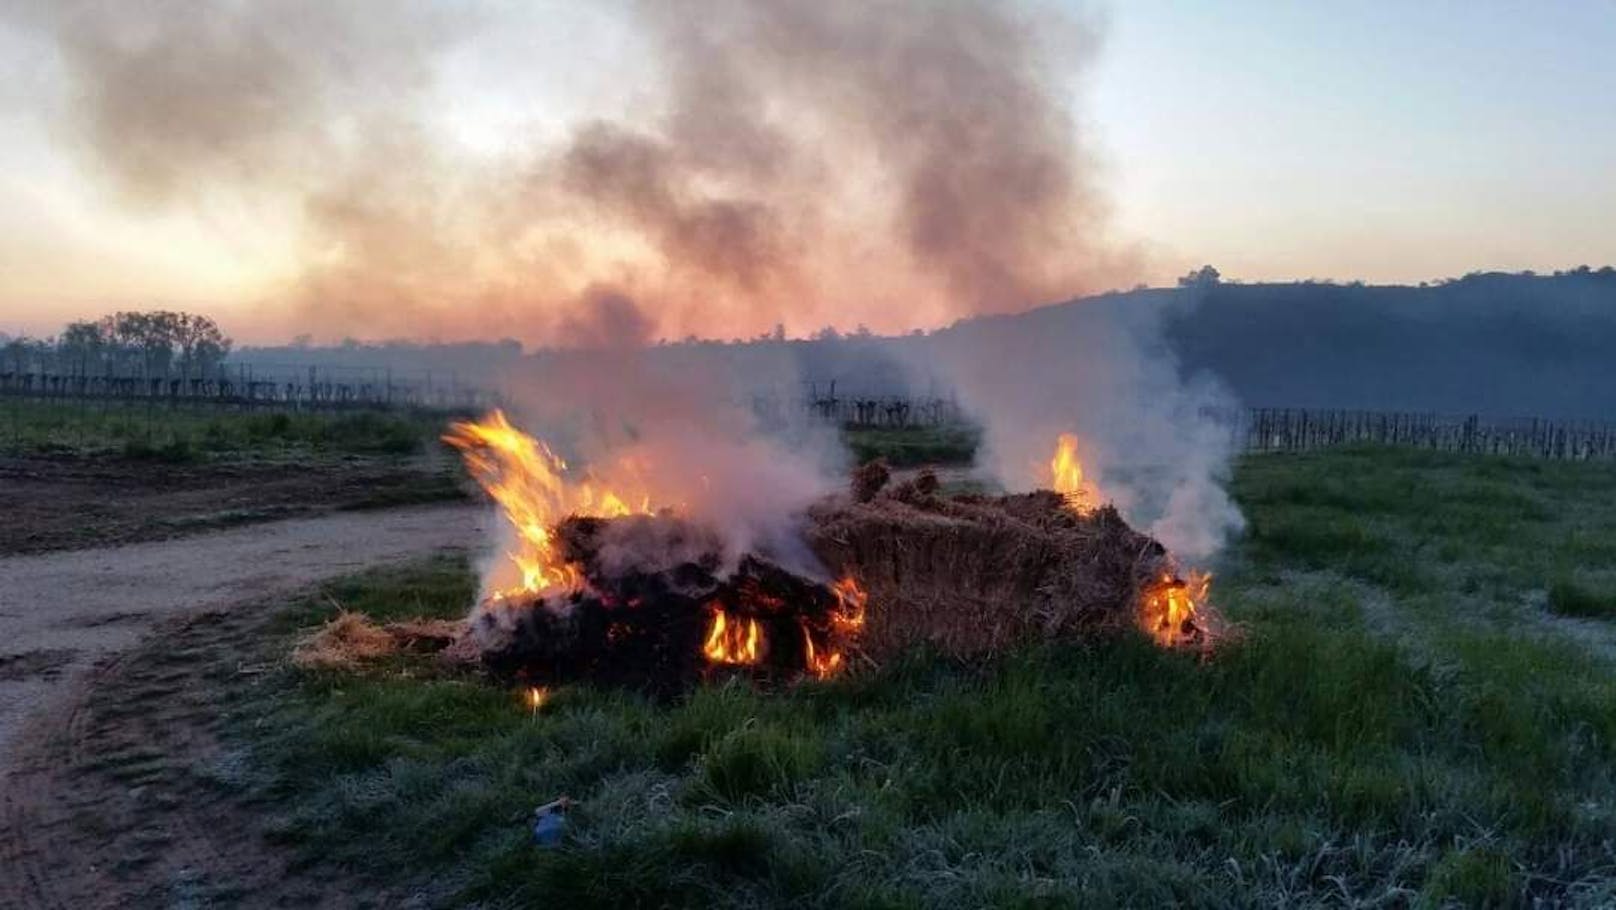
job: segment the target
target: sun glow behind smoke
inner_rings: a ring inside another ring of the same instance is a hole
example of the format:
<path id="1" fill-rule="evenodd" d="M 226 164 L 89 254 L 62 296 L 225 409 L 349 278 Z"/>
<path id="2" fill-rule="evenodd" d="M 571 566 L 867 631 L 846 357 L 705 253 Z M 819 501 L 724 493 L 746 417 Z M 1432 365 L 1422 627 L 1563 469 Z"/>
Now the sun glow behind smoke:
<path id="1" fill-rule="evenodd" d="M 167 3 L 78 2 L 43 6 L 24 23 L 55 47 L 67 85 L 60 117 L 96 184 L 113 203 L 144 216 L 204 210 L 211 217 L 264 210 L 292 237 L 286 280 L 265 290 L 265 311 L 287 315 L 287 329 L 323 337 L 519 338 L 569 346 L 607 287 L 632 300 L 652 337 L 754 337 L 778 324 L 801 336 L 828 324 L 900 332 L 978 313 L 1012 311 L 1134 279 L 1131 255 L 1110 252 L 1070 87 L 1098 46 L 1088 27 L 1032 2 L 823 4 L 812 0 L 668 0 L 580 12 L 612 78 L 552 78 L 517 51 L 556 33 L 553 18 L 513 7 L 401 2 L 379 17 L 367 4 L 321 0 L 209 5 L 178 18 Z M 487 107 L 485 97 L 456 105 L 457 94 L 487 85 L 465 78 L 465 62 L 506 54 L 512 105 L 543 107 L 531 117 L 495 117 L 497 135 L 466 143 L 468 109 Z"/>

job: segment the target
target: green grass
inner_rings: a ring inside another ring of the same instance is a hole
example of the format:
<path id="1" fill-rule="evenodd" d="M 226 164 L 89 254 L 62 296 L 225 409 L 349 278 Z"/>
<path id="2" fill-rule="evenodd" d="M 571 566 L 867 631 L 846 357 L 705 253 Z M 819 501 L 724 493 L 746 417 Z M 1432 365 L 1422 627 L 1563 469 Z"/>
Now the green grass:
<path id="1" fill-rule="evenodd" d="M 915 427 L 899 429 L 844 429 L 843 439 L 859 464 L 883 457 L 892 467 L 909 467 L 927 464 L 951 465 L 971 463 L 980 440 L 979 430 L 966 426 L 945 426 L 941 427 Z"/>
<path id="2" fill-rule="evenodd" d="M 180 463 L 228 455 L 405 455 L 417 453 L 436 438 L 452 414 L 423 410 L 328 412 L 256 412 L 116 403 L 10 401 L 0 402 L 0 452 L 23 454 L 60 452 L 119 453 L 131 458 L 145 458 Z"/>
<path id="3" fill-rule="evenodd" d="M 1135 636 L 1026 650 L 994 662 L 962 664 L 919 653 L 873 674 L 763 693 L 735 683 L 706 687 L 671 705 L 581 686 L 564 689 L 535 718 L 512 692 L 435 672 L 424 659 L 404 659 L 362 676 L 278 671 L 240 684 L 228 727 L 253 757 L 243 787 L 272 809 L 274 835 L 306 858 L 417 886 L 430 905 L 939 907 L 946 906 L 1515 906 L 1539 902 L 1608 907 L 1616 895 L 1616 657 L 1557 624 L 1553 578 L 1601 579 L 1584 561 L 1616 542 L 1616 469 L 1363 450 L 1243 461 L 1234 486 L 1252 527 L 1231 553 L 1215 592 L 1242 632 L 1208 659 L 1162 651 Z M 445 559 L 344 580 L 282 612 L 272 650 L 331 613 L 330 599 L 380 617 L 461 614 L 472 593 L 471 569 L 462 560 Z M 540 852 L 528 842 L 530 809 L 562 793 L 579 799 L 564 848 Z"/>
<path id="4" fill-rule="evenodd" d="M 1616 620 L 1616 589 L 1608 586 L 1597 589 L 1574 577 L 1568 575 L 1554 579 L 1548 590 L 1548 605 L 1550 610 L 1562 616 Z"/>

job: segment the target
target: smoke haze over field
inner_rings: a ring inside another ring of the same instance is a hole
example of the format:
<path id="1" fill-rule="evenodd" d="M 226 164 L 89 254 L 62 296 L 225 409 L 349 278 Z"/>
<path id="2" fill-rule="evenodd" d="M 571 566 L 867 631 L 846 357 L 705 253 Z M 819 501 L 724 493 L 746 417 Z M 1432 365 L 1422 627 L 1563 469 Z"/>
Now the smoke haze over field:
<path id="1" fill-rule="evenodd" d="M 1168 293 L 1141 298 L 1126 297 L 1044 309 L 1017 316 L 976 320 L 930 336 L 906 352 L 917 371 L 945 377 L 984 431 L 980 467 L 1012 490 L 1047 486 L 1056 435 L 1073 431 L 1079 439 L 1078 457 L 1102 499 L 1114 503 L 1131 523 L 1154 536 L 1181 557 L 1199 562 L 1213 557 L 1244 521 L 1222 486 L 1233 454 L 1233 435 L 1215 417 L 1234 408 L 1234 398 L 1208 377 L 1186 383 L 1172 352 L 1163 343 L 1163 321 L 1187 302 Z"/>
<path id="2" fill-rule="evenodd" d="M 544 30 L 549 23 L 488 4 L 403 3 L 381 16 L 359 3 L 129 3 L 83 0 L 39 6 L 20 20 L 53 33 L 72 89 L 63 122 L 115 197 L 144 211 L 292 202 L 301 237 L 296 273 L 266 309 L 289 314 L 289 328 L 324 335 L 465 338 L 510 335 L 537 342 L 570 342 L 602 303 L 652 337 L 757 335 L 782 322 L 794 334 L 831 324 L 900 331 L 984 312 L 1011 311 L 1128 279 L 1128 257 L 1112 250 L 1067 88 L 1097 50 L 1090 29 L 1032 5 L 985 3 L 645 2 L 611 7 L 650 60 L 600 63 L 649 76 L 630 117 L 581 117 L 562 138 L 512 135 L 501 153 L 481 154 L 446 140 L 433 121 L 443 61 L 504 29 Z"/>

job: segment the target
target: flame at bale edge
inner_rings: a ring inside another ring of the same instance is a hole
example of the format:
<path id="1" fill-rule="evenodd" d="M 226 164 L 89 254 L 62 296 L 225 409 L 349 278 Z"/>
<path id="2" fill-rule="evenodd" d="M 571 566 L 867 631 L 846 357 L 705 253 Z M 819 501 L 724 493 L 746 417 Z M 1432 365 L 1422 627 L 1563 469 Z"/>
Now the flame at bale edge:
<path id="1" fill-rule="evenodd" d="M 1211 585 L 1211 574 L 1190 570 L 1183 579 L 1167 573 L 1143 591 L 1140 598 L 1138 618 L 1140 628 L 1162 647 L 1175 647 L 1204 642 L 1206 632 L 1197 621 L 1199 606 L 1205 603 Z"/>
<path id="2" fill-rule="evenodd" d="M 1136 612 L 1138 626 L 1161 647 L 1177 647 L 1206 641 L 1206 630 L 1197 620 L 1200 607 L 1206 604 L 1211 582 L 1211 574 L 1190 570 L 1183 579 L 1169 571 L 1140 592 Z M 1062 496 L 1069 510 L 1077 514 L 1084 514 L 1093 506 L 1097 491 L 1092 483 L 1085 481 L 1081 463 L 1077 455 L 1078 438 L 1072 433 L 1061 433 L 1057 438 L 1056 450 L 1049 464 L 1051 489 Z"/>
<path id="3" fill-rule="evenodd" d="M 480 421 L 455 422 L 441 439 L 459 450 L 470 474 L 501 508 L 502 515 L 516 533 L 517 545 L 507 556 L 518 570 L 521 582 L 489 592 L 488 599 L 497 602 L 576 591 L 584 584 L 579 568 L 562 559 L 554 528 L 566 516 L 619 517 L 637 512 L 650 514 L 649 496 L 642 496 L 640 509 L 631 508 L 623 496 L 588 479 L 575 482 L 567 476 L 569 466 L 544 443 L 511 425 L 502 411 L 495 410 Z"/>
<path id="4" fill-rule="evenodd" d="M 592 591 L 598 581 L 588 578 L 583 564 L 569 561 L 557 530 L 568 517 L 618 518 L 636 514 L 653 515 L 649 496 L 641 496 L 638 510 L 628 505 L 631 498 L 597 483 L 594 477 L 570 478 L 568 464 L 543 442 L 514 427 L 498 409 L 481 420 L 452 423 L 443 440 L 460 451 L 470 474 L 495 501 L 517 540 L 514 548 L 505 554 L 520 576 L 514 584 L 496 586 L 485 580 L 484 604 L 519 608 L 588 593 L 612 602 L 611 595 Z M 715 665 L 758 667 L 770 651 L 766 625 L 758 615 L 775 615 L 788 607 L 777 597 L 744 580 L 740 588 L 741 610 L 729 612 L 716 600 L 704 606 L 711 618 L 700 644 L 702 656 Z M 820 624 L 801 619 L 803 672 L 825 679 L 845 664 L 844 650 L 864 624 L 868 597 L 856 580 L 849 576 L 825 586 L 836 602 Z M 647 465 L 626 458 L 608 465 L 614 478 L 626 478 L 642 489 Z M 527 693 L 535 712 L 547 694 L 536 689 Z M 626 602 L 628 609 L 639 605 L 636 597 Z M 608 640 L 617 627 L 607 628 Z"/>
<path id="5" fill-rule="evenodd" d="M 868 594 L 852 575 L 848 574 L 830 586 L 838 601 L 839 608 L 833 616 L 833 624 L 840 630 L 846 632 L 855 632 L 863 627 L 868 603 Z"/>
<path id="6" fill-rule="evenodd" d="M 853 575 L 848 574 L 829 585 L 839 605 L 831 616 L 832 635 L 849 642 L 864 628 L 868 603 L 868 594 Z M 805 625 L 804 634 L 806 664 L 811 673 L 821 679 L 830 678 L 841 668 L 845 661 L 842 651 L 831 647 L 816 648 L 812 634 Z"/>
<path id="7" fill-rule="evenodd" d="M 843 661 L 842 654 L 838 651 L 821 652 L 815 648 L 811 632 L 805 626 L 803 630 L 804 636 L 805 661 L 809 671 L 818 678 L 825 679 L 833 676 L 840 667 Z"/>

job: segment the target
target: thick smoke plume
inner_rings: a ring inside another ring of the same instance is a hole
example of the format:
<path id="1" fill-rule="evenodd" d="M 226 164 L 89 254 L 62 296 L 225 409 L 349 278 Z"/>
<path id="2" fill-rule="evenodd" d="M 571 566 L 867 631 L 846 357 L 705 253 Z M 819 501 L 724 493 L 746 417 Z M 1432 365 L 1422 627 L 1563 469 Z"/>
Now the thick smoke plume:
<path id="1" fill-rule="evenodd" d="M 1092 172 L 1066 89 L 1093 55 L 1095 42 L 1086 28 L 1031 7 L 995 2 L 658 0 L 615 7 L 652 58 L 634 116 L 583 121 L 562 141 L 514 140 L 515 152 L 477 155 L 443 137 L 435 91 L 444 58 L 502 30 L 551 28 L 528 11 L 424 0 L 386 5 L 308 0 L 211 3 L 82 0 L 41 4 L 22 20 L 53 31 L 70 83 L 69 123 L 95 169 L 127 203 L 144 207 L 254 205 L 292 199 L 302 239 L 303 266 L 265 305 L 292 314 L 296 331 L 449 338 L 506 335 L 559 343 L 605 285 L 635 304 L 652 336 L 751 337 L 780 323 L 795 334 L 832 324 L 904 331 L 978 313 L 1014 310 L 1126 279 L 1127 258 L 1108 252 Z M 644 72 L 640 61 L 620 61 L 625 72 Z"/>
<path id="2" fill-rule="evenodd" d="M 442 60 L 495 33 L 551 25 L 510 7 L 413 1 L 386 6 L 324 0 L 212 3 L 83 0 L 36 6 L 21 21 L 54 34 L 72 90 L 68 121 L 95 169 L 126 203 L 154 209 L 294 201 L 303 262 L 266 303 L 300 332 L 454 338 L 506 335 L 593 353 L 555 355 L 518 387 L 519 415 L 599 465 L 653 463 L 659 501 L 679 503 L 717 524 L 736 547 L 779 536 L 778 519 L 824 489 L 812 460 L 760 440 L 738 403 L 749 391 L 693 354 L 642 352 L 655 338 L 756 336 L 779 325 L 796 335 L 830 324 L 896 332 L 1025 308 L 1127 281 L 1131 258 L 1109 244 L 1088 150 L 1068 92 L 1096 51 L 1089 29 L 1031 5 L 985 0 L 648 0 L 613 7 L 650 61 L 602 61 L 648 77 L 627 116 L 585 118 L 556 137 L 514 137 L 507 152 L 476 154 L 448 140 L 436 117 Z M 1229 449 L 1206 410 L 1219 403 L 1215 390 L 1183 384 L 1150 316 L 1097 307 L 1078 320 L 1039 314 L 966 324 L 916 345 L 916 369 L 956 389 L 986 429 L 987 465 L 1011 487 L 1041 486 L 1056 434 L 1075 430 L 1102 491 L 1168 543 L 1194 559 L 1211 554 L 1239 518 L 1218 483 Z"/>

